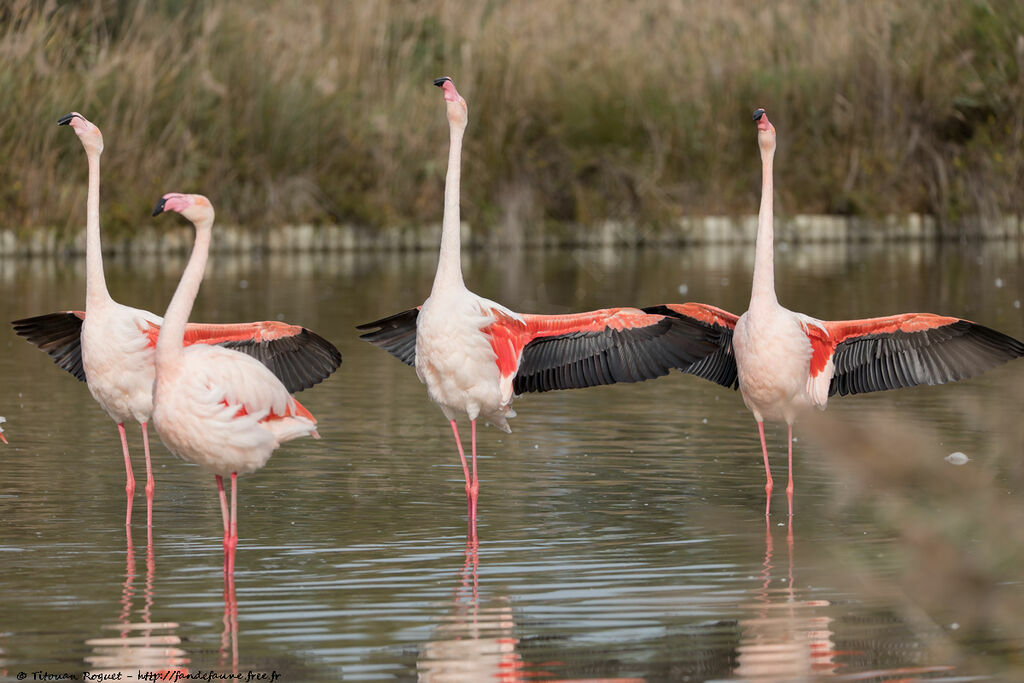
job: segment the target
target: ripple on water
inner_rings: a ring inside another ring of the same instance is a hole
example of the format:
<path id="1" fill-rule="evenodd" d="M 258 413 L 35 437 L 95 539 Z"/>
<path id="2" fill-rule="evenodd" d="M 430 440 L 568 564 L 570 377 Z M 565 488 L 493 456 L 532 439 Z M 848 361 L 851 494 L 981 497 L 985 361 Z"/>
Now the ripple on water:
<path id="1" fill-rule="evenodd" d="M 341 260 L 313 255 L 297 263 L 279 259 L 257 266 L 244 259 L 212 269 L 193 317 L 207 320 L 264 319 L 279 310 L 337 342 L 346 358 L 337 377 L 303 394 L 302 401 L 319 419 L 323 441 L 295 441 L 280 450 L 263 471 L 239 481 L 240 543 L 234 592 L 223 585 L 220 512 L 212 477 L 173 458 L 153 439 L 157 488 L 153 547 L 138 524 L 145 504 L 136 496 L 133 546 L 124 534 L 124 473 L 116 429 L 93 403 L 86 388 L 18 339 L 0 359 L 0 372 L 18 402 L 2 408 L 11 445 L 4 449 L 0 648 L 0 667 L 13 671 L 51 665 L 75 670 L 278 670 L 293 680 L 406 680 L 445 681 L 577 679 L 658 680 L 965 677 L 1011 662 L 1019 637 L 971 635 L 935 624 L 906 595 L 902 535 L 855 501 L 847 480 L 798 425 L 795 447 L 796 515 L 791 529 L 784 515 L 785 429 L 769 425 L 767 442 L 777 483 L 769 525 L 764 521 L 764 474 L 755 424 L 738 394 L 678 373 L 655 382 L 520 397 L 510 436 L 488 427 L 479 430 L 480 546 L 466 546 L 462 473 L 444 417 L 428 400 L 413 371 L 355 338 L 352 326 L 419 302 L 429 289 L 435 254 L 382 258 L 365 255 Z M 483 295 L 551 311 L 672 300 L 683 271 L 692 298 L 743 309 L 750 251 L 650 250 L 594 264 L 587 252 L 519 258 L 515 270 L 474 253 L 466 269 Z M 819 255 L 797 248 L 778 257 L 814 263 L 780 282 L 779 298 L 813 315 L 871 316 L 895 310 L 963 311 L 1024 338 L 1024 323 L 997 294 L 973 297 L 929 284 L 942 280 L 946 262 L 927 251 L 906 264 L 897 247 Z M 972 454 L 972 467 L 983 467 L 997 441 L 969 406 L 999 409 L 984 379 L 952 386 L 834 400 L 829 413 L 853 424 L 872 406 L 888 427 L 911 423 L 935 431 L 949 448 Z M 81 299 L 82 275 L 19 267 L 4 283 L 5 301 L 32 303 L 24 315 L 67 308 Z M 179 273 L 155 269 L 141 290 L 131 263 L 109 268 L 108 285 L 133 305 L 161 311 Z M 999 251 L 959 275 L 967 283 L 997 260 L 1008 297 L 1024 285 L 1020 262 Z M 142 476 L 141 441 L 134 425 L 128 431 L 138 479 Z M 1007 377 L 1024 381 L 1019 361 Z"/>

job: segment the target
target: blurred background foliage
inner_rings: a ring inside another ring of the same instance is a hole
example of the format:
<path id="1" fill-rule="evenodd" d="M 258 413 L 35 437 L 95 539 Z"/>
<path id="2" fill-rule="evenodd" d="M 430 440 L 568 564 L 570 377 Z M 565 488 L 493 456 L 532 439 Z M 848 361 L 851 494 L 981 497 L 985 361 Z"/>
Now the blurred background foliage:
<path id="1" fill-rule="evenodd" d="M 610 219 L 652 223 L 686 215 L 755 213 L 760 172 L 750 111 L 765 106 L 781 134 L 776 177 L 779 211 L 867 216 L 920 211 L 955 225 L 1024 209 L 1024 4 L 1018 1 L 936 0 L 927 3 L 782 0 L 773 3 L 599 0 L 356 2 L 317 0 L 205 2 L 198 0 L 90 0 L 79 2 L 12 0 L 0 6 L 0 213 L 4 227 L 54 226 L 77 233 L 83 221 L 86 168 L 78 140 L 54 124 L 66 111 L 80 110 L 105 133 L 103 227 L 111 235 L 129 234 L 165 190 L 196 191 L 212 196 L 221 220 L 254 227 L 311 221 L 381 227 L 439 221 L 448 129 L 434 76 L 451 75 L 468 101 L 471 116 L 464 158 L 464 218 L 480 229 L 521 229 L 537 221 L 584 223 Z"/>

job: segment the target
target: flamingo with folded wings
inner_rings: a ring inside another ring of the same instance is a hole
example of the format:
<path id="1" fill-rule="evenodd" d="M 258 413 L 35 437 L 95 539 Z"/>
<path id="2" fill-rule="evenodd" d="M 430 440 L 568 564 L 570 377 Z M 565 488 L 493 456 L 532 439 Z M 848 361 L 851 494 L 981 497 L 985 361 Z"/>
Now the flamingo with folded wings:
<path id="1" fill-rule="evenodd" d="M 162 198 L 154 210 L 154 216 L 166 211 L 178 212 L 194 224 L 196 234 L 194 247 L 165 315 L 163 329 L 156 343 L 152 417 L 163 442 L 174 454 L 215 474 L 220 499 L 224 530 L 225 569 L 228 579 L 233 575 L 235 549 L 238 543 L 237 520 L 237 475 L 250 473 L 264 466 L 274 451 L 283 443 L 307 435 L 319 438 L 314 416 L 290 395 L 283 383 L 265 366 L 251 356 L 218 346 L 184 344 L 187 322 L 205 271 L 214 220 L 214 210 L 209 200 L 201 195 L 169 193 Z M 231 479 L 231 502 L 229 511 L 222 478 L 229 475 Z"/>

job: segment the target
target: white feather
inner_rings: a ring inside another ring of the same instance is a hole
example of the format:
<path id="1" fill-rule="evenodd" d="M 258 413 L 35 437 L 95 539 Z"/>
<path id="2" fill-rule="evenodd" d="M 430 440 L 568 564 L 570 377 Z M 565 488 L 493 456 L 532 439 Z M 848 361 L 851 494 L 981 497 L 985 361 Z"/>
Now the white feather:
<path id="1" fill-rule="evenodd" d="M 281 382 L 261 363 L 243 353 L 215 346 L 197 345 L 184 348 L 179 367 L 167 376 L 160 374 L 154 390 L 156 406 L 152 419 L 167 447 L 178 456 L 223 476 L 236 472 L 240 474 L 252 472 L 262 467 L 282 442 L 315 433 L 316 424 L 302 416 L 262 421 L 271 413 L 280 416 L 295 412 L 295 403 Z"/>

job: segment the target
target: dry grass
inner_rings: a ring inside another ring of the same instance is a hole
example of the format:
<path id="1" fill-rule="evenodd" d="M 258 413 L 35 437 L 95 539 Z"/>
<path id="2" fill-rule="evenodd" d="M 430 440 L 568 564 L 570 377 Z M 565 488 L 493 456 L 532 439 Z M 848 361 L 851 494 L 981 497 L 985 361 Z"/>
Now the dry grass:
<path id="1" fill-rule="evenodd" d="M 100 125 L 106 135 L 104 208 L 106 230 L 131 231 L 158 195 L 171 188 L 209 193 L 224 219 L 254 225 L 308 221 L 390 225 L 438 220 L 447 133 L 441 101 L 430 79 L 450 73 L 470 102 L 464 185 L 466 219 L 488 227 L 507 218 L 588 222 L 608 217 L 652 221 L 693 213 L 753 213 L 759 172 L 750 110 L 766 106 L 780 132 L 780 209 L 786 212 L 886 213 L 918 210 L 952 220 L 1024 208 L 1024 5 L 1018 2 L 785 1 L 762 5 L 734 0 L 715 3 L 545 0 L 501 3 L 466 0 L 335 2 L 330 0 L 214 3 L 191 1 L 40 3 L 16 0 L 0 11 L 0 102 L 3 223 L 79 227 L 84 195 L 84 163 L 75 137 L 53 125 L 58 116 L 77 108 Z"/>

